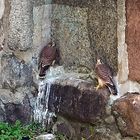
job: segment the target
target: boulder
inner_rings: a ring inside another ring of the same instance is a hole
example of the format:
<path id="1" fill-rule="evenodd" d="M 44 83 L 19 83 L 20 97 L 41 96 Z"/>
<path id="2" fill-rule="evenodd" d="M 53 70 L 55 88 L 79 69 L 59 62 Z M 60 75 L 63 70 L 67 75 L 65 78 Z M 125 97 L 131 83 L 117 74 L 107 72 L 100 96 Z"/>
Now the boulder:
<path id="1" fill-rule="evenodd" d="M 140 94 L 138 93 L 127 93 L 127 94 L 118 99 L 114 102 L 112 110 L 113 110 L 113 113 L 117 121 L 117 123 L 122 135 L 125 136 L 135 136 L 140 135 L 140 116 L 139 118 L 140 114 Z"/>
<path id="2" fill-rule="evenodd" d="M 96 91 L 93 84 L 89 82 L 82 80 L 78 79 L 68 78 L 70 79 L 58 80 L 51 86 L 51 90 L 49 102 L 49 109 L 56 112 L 58 114 L 66 117 L 69 118 L 84 122 L 91 123 L 95 123 L 98 119 L 102 118 L 105 114 L 106 110 L 105 108 L 108 102 L 109 98 L 109 93 L 107 89 L 98 89 L 100 90 Z"/>

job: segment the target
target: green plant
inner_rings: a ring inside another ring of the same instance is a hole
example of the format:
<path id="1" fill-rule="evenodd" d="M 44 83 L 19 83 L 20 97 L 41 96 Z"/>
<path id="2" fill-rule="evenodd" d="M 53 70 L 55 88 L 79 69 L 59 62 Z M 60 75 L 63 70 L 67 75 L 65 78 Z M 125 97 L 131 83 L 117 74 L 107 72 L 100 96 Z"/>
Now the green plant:
<path id="1" fill-rule="evenodd" d="M 16 121 L 16 123 L 12 125 L 7 123 L 1 122 L 0 123 L 0 140 L 21 140 L 23 136 L 24 137 L 25 136 L 29 136 L 31 140 L 32 139 L 33 140 L 35 136 L 36 136 L 41 133 L 45 131 L 40 125 L 36 123 L 32 123 L 28 125 L 24 125 L 20 123 L 22 122 L 19 121 Z"/>
<path id="2" fill-rule="evenodd" d="M 58 133 L 54 134 L 56 135 L 56 140 L 68 140 L 68 139 L 65 135 Z"/>

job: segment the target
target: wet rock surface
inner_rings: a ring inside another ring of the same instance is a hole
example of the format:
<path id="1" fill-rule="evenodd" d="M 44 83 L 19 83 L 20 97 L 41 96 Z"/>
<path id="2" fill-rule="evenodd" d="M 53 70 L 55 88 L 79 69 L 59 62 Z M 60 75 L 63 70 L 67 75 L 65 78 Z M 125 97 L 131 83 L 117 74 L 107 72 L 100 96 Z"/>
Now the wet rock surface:
<path id="1" fill-rule="evenodd" d="M 36 140 L 56 140 L 55 135 L 51 134 L 47 133 L 49 134 L 42 134 L 36 137 Z"/>
<path id="2" fill-rule="evenodd" d="M 65 79 L 58 84 L 57 81 L 51 87 L 51 92 L 49 102 L 50 109 L 55 111 L 57 113 L 65 116 L 66 117 L 78 120 L 84 122 L 94 123 L 100 118 L 104 116 L 105 112 L 105 106 L 107 105 L 109 98 L 109 93 L 107 89 L 101 89 L 97 91 L 95 89 L 92 83 L 84 81 L 72 79 Z"/>
<path id="3" fill-rule="evenodd" d="M 120 99 L 116 100 L 113 106 L 113 113 L 117 121 L 117 123 L 122 135 L 125 136 L 140 136 L 140 116 L 139 118 L 140 114 L 140 94 L 138 93 L 127 93 L 127 94 L 121 97 Z"/>

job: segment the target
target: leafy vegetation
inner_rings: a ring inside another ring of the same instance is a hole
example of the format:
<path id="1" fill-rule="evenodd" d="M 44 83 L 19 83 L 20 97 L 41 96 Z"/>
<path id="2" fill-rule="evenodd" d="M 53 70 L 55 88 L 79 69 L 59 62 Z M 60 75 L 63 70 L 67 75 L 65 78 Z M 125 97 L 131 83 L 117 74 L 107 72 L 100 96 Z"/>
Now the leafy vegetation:
<path id="1" fill-rule="evenodd" d="M 68 139 L 65 135 L 58 133 L 56 133 L 55 136 L 56 136 L 56 140 L 68 140 Z"/>
<path id="2" fill-rule="evenodd" d="M 0 140 L 21 140 L 23 136 L 24 137 L 28 136 L 31 140 L 34 140 L 35 136 L 36 136 L 41 133 L 45 131 L 39 124 L 33 123 L 29 125 L 22 125 L 20 121 L 15 121 L 17 122 L 13 125 L 7 123 L 1 122 L 0 123 Z"/>

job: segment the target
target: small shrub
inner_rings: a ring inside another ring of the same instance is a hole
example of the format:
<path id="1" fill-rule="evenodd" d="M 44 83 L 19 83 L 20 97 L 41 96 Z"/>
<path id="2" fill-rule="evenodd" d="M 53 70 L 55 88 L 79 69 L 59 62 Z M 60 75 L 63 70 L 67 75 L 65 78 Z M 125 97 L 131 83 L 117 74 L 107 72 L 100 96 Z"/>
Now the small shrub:
<path id="1" fill-rule="evenodd" d="M 36 123 L 34 123 L 27 125 L 22 125 L 20 121 L 15 121 L 17 122 L 13 125 L 7 123 L 1 122 L 0 123 L 0 140 L 21 140 L 23 136 L 24 137 L 28 136 L 31 140 L 32 140 L 39 134 L 45 131 L 42 127 L 42 126 Z"/>

